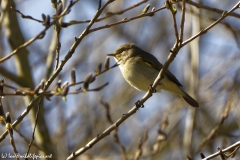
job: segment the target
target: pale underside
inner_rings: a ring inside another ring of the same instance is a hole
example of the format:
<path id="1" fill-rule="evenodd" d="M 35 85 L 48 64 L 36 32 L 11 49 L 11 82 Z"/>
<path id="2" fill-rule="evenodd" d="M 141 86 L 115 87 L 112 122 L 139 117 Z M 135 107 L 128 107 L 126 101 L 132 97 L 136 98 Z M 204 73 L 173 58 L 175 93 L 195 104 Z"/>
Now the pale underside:
<path id="1" fill-rule="evenodd" d="M 119 66 L 123 76 L 128 83 L 132 86 L 138 90 L 146 92 L 151 84 L 153 84 L 159 72 L 160 71 L 158 71 L 150 66 L 151 65 L 144 65 L 140 63 L 145 63 L 143 62 L 137 62 L 127 61 L 125 65 L 121 65 Z M 160 91 L 161 89 L 166 90 L 172 92 L 176 94 L 181 95 L 182 91 L 182 89 L 175 83 L 167 78 L 167 76 L 164 76 L 160 83 L 155 90 Z"/>

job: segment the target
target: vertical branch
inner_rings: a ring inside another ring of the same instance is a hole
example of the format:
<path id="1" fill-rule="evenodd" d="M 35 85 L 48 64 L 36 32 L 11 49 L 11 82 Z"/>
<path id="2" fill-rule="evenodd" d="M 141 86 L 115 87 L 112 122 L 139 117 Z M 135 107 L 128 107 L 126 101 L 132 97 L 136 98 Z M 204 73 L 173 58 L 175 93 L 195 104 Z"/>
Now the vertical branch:
<path id="1" fill-rule="evenodd" d="M 167 0 L 165 3 L 166 8 L 168 8 L 171 12 L 172 17 L 174 24 L 174 28 L 176 40 L 176 44 L 178 44 L 179 40 L 178 27 L 177 29 L 176 15 L 177 11 L 175 7 L 170 0 Z"/>
<path id="2" fill-rule="evenodd" d="M 176 13 L 175 13 L 172 11 L 171 10 L 172 16 L 172 18 L 174 22 L 174 27 L 176 40 L 176 44 L 180 43 L 179 42 L 179 36 L 177 27 L 176 16 L 175 17 Z"/>
<path id="3" fill-rule="evenodd" d="M 179 41 L 182 42 L 183 40 L 184 25 L 185 21 L 185 1 L 187 0 L 183 0 L 182 3 L 182 14 L 180 28 L 180 34 Z"/>
<path id="4" fill-rule="evenodd" d="M 196 39 L 196 40 L 189 44 L 190 46 L 190 69 L 191 67 L 190 75 L 186 75 L 188 78 L 185 79 L 190 79 L 189 84 L 189 92 L 193 97 L 197 97 L 196 95 L 197 91 L 198 79 L 199 57 L 199 38 Z M 190 107 L 188 109 L 185 126 L 183 143 L 185 151 L 185 154 L 191 154 L 192 135 L 194 127 L 195 117 L 195 109 Z M 197 34 L 200 30 L 200 26 L 199 11 L 197 8 L 193 8 L 196 15 L 192 15 L 192 35 L 193 35 Z M 188 73 L 188 71 L 185 71 L 185 73 Z"/>

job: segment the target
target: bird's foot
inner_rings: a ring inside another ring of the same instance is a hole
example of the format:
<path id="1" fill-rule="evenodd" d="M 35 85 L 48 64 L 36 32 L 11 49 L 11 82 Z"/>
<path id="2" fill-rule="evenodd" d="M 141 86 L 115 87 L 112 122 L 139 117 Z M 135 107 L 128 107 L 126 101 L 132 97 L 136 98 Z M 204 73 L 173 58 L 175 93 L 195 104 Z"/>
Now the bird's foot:
<path id="1" fill-rule="evenodd" d="M 157 92 L 155 88 L 152 87 L 152 84 L 151 84 L 148 89 L 149 89 L 151 93 L 156 93 Z"/>
<path id="2" fill-rule="evenodd" d="M 144 108 L 144 104 L 141 104 L 140 101 L 139 99 L 135 104 L 138 108 L 141 108 L 139 107 Z"/>

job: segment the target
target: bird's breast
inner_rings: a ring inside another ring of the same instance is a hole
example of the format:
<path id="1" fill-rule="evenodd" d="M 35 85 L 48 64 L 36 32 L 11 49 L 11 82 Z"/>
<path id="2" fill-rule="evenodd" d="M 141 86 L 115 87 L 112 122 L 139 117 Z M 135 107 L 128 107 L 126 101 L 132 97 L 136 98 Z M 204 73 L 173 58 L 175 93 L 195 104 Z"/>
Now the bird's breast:
<path id="1" fill-rule="evenodd" d="M 147 91 L 150 85 L 153 84 L 154 81 L 157 76 L 158 72 L 158 71 L 151 67 L 151 66 L 136 62 L 127 62 L 124 64 L 122 64 L 119 66 L 122 74 L 125 80 L 132 86 L 138 90 L 143 91 Z"/>

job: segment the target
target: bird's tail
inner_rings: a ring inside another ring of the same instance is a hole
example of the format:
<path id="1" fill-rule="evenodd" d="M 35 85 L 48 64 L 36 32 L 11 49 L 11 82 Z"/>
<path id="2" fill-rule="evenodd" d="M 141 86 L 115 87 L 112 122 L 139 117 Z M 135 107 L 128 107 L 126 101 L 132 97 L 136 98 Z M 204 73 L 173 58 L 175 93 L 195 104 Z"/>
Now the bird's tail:
<path id="1" fill-rule="evenodd" d="M 193 107 L 199 107 L 199 106 L 198 102 L 189 95 L 184 91 L 182 89 L 182 92 L 179 96 L 184 100 L 190 105 Z"/>

